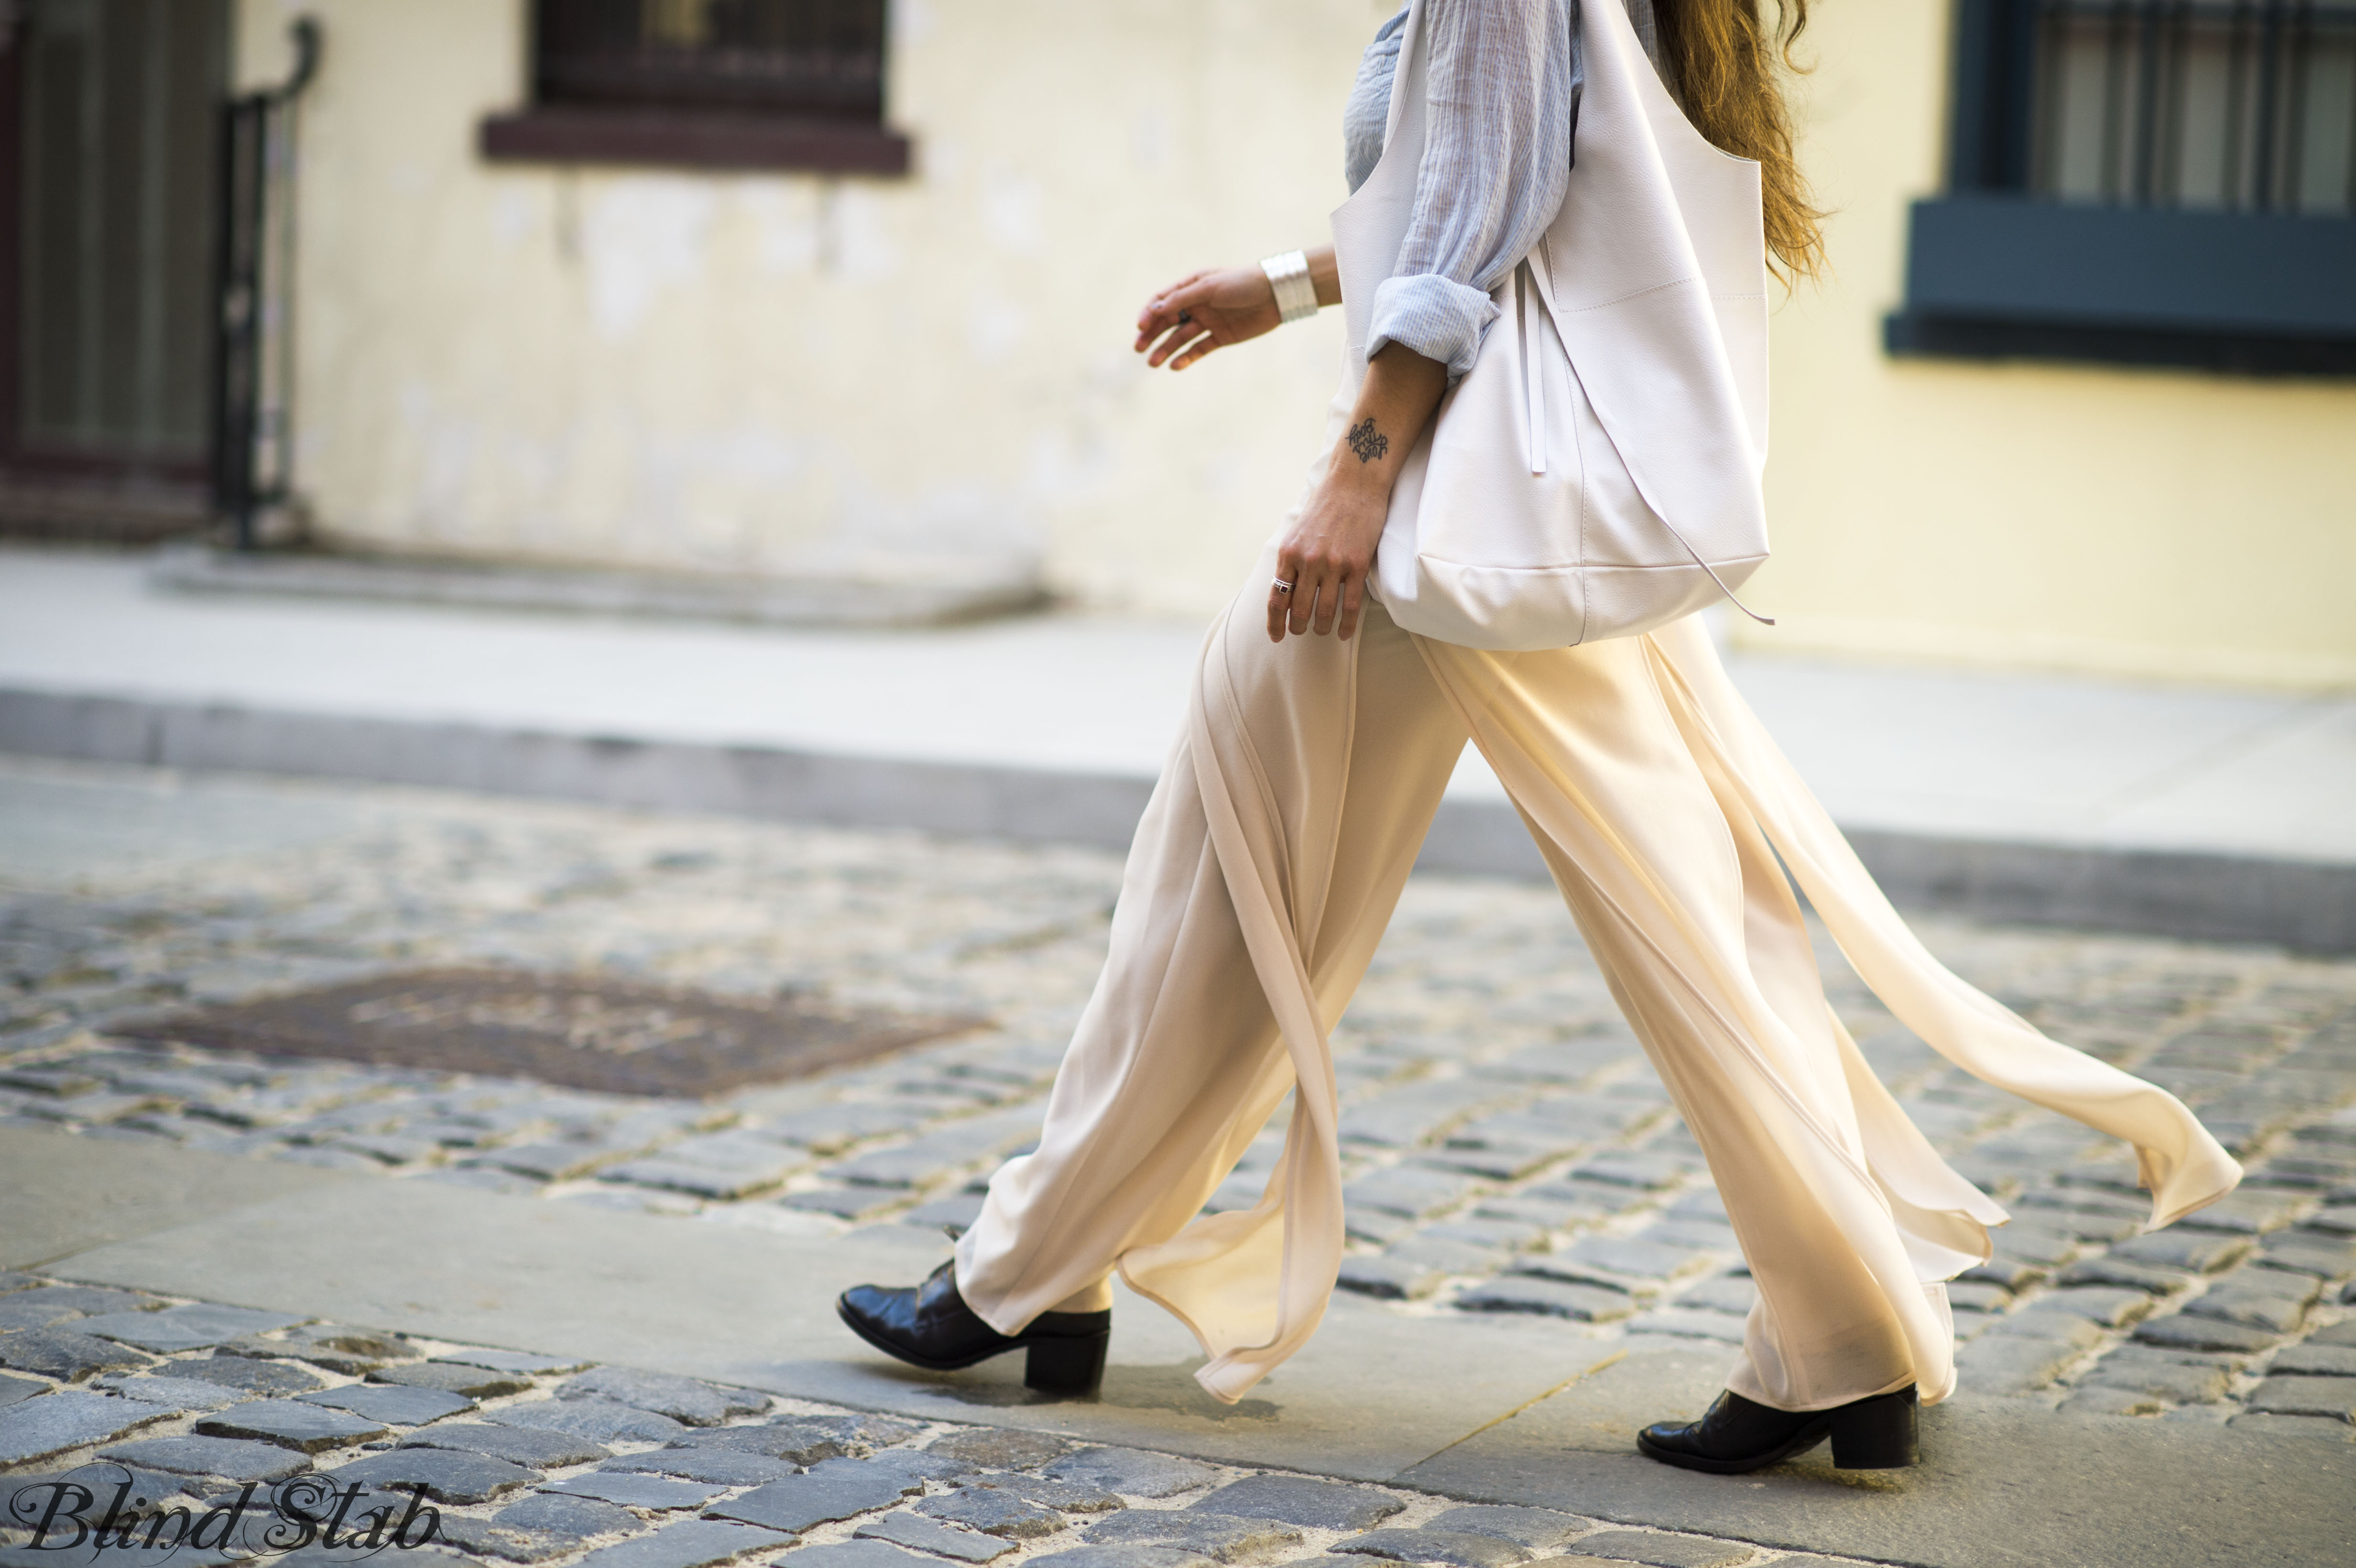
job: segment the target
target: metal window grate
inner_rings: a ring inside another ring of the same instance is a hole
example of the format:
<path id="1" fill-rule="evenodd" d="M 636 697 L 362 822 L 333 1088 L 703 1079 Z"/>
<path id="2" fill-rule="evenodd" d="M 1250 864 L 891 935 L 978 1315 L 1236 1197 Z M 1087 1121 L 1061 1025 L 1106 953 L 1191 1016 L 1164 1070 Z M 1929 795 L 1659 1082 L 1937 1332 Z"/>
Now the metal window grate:
<path id="1" fill-rule="evenodd" d="M 542 103 L 677 109 L 873 120 L 881 119 L 886 31 L 884 0 L 538 0 L 536 51 L 536 94 Z"/>
<path id="2" fill-rule="evenodd" d="M 2144 207 L 2346 216 L 2356 212 L 2356 0 L 2035 0 L 2028 42 L 2034 52 L 2026 176 L 2032 193 L 2059 199 Z"/>

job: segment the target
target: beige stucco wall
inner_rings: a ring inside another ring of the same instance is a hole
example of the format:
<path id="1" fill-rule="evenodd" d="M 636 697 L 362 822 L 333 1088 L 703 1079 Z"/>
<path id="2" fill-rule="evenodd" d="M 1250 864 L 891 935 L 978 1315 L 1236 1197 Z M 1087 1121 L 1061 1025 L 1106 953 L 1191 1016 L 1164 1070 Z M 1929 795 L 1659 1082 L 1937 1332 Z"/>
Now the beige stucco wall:
<path id="1" fill-rule="evenodd" d="M 2344 585 L 2356 577 L 2356 383 L 2254 379 L 2179 372 L 1892 359 L 1880 351 L 1880 318 L 1902 298 L 1906 203 L 1939 189 L 1947 106 L 1948 6 L 1927 0 L 1826 0 L 1810 27 L 1806 161 L 1823 203 L 1839 209 L 1830 229 L 1837 275 L 1821 290 L 1802 289 L 1775 318 L 1771 496 L 1775 557 L 1753 581 L 1777 628 L 1739 627 L 1743 645 L 2297 685 L 2356 684 L 2356 616 Z"/>
<path id="2" fill-rule="evenodd" d="M 738 572 L 832 568 L 948 574 L 1037 554 L 1055 586 L 1091 601 L 1194 613 L 1224 599 L 1297 487 L 1337 374 L 1340 324 L 1329 318 L 1176 376 L 1148 374 L 1129 349 L 1135 312 L 1150 291 L 1196 267 L 1317 240 L 1342 190 L 1337 116 L 1377 0 L 899 0 L 890 117 L 917 145 L 912 178 L 873 180 L 485 164 L 474 152 L 478 118 L 523 101 L 523 0 L 299 0 L 324 21 L 327 53 L 301 121 L 298 485 L 324 534 L 348 545 Z M 277 72 L 288 4 L 245 0 L 241 67 L 251 80 Z"/>
<path id="3" fill-rule="evenodd" d="M 891 120 L 916 138 L 917 172 L 899 182 L 483 164 L 473 150 L 479 116 L 523 99 L 521 0 L 244 0 L 241 69 L 256 80 L 280 69 L 284 19 L 298 7 L 323 17 L 328 54 L 301 127 L 298 486 L 330 539 L 390 549 L 723 571 L 979 572 L 1035 559 L 1054 586 L 1089 603 L 1203 614 L 1226 597 L 1296 488 L 1335 377 L 1337 312 L 1173 377 L 1141 370 L 1127 328 L 1143 294 L 1187 269 L 1317 240 L 1341 192 L 1337 119 L 1356 54 L 1389 0 L 897 0 Z M 1807 159 L 1835 219 L 1835 277 L 1776 315 L 1772 496 L 1777 551 L 1754 596 L 1783 624 L 1737 634 L 1758 646 L 2307 684 L 2356 682 L 2356 624 L 2338 586 L 2356 573 L 2356 387 L 2154 372 L 1891 361 L 1879 351 L 1879 317 L 1900 299 L 1905 201 L 1938 186 L 1949 16 L 1942 0 L 1826 0 L 1809 34 L 1821 67 L 1806 86 Z"/>

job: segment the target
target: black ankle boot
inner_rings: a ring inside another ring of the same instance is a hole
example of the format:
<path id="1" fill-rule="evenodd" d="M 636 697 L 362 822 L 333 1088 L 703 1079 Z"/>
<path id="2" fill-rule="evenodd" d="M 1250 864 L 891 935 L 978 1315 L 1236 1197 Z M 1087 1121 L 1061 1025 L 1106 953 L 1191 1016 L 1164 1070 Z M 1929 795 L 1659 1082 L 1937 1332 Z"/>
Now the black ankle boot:
<path id="1" fill-rule="evenodd" d="M 1836 1467 L 1846 1469 L 1899 1468 L 1918 1463 L 1917 1392 L 1912 1386 L 1826 1410 L 1791 1413 L 1755 1403 L 1730 1391 L 1723 1392 L 1699 1422 L 1655 1424 L 1638 1433 L 1637 1446 L 1646 1456 L 1674 1466 L 1717 1474 L 1739 1474 L 1757 1469 L 1808 1451 L 1830 1435 Z"/>
<path id="2" fill-rule="evenodd" d="M 1028 1349 L 1024 1383 L 1035 1391 L 1068 1394 L 1092 1394 L 1100 1383 L 1109 1340 L 1110 1311 L 1041 1314 L 1019 1335 L 1009 1337 L 995 1330 L 965 1304 L 958 1291 L 953 1262 L 941 1264 L 919 1287 L 853 1286 L 838 1299 L 838 1312 L 844 1322 L 872 1346 L 904 1361 L 929 1371 L 954 1371 L 1017 1349 Z"/>

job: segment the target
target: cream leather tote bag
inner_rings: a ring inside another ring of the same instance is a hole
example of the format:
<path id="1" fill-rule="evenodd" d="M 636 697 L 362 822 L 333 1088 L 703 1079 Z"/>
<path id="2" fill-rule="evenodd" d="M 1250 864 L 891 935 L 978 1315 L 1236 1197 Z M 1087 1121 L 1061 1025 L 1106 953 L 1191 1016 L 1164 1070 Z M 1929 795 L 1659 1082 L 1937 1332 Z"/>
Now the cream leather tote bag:
<path id="1" fill-rule="evenodd" d="M 1471 370 L 1449 392 L 1404 466 L 1394 492 L 1370 587 L 1401 627 L 1451 644 L 1504 651 L 1553 647 L 1643 633 L 1686 615 L 1737 590 L 1768 555 L 1762 477 L 1766 450 L 1766 274 L 1759 165 L 1721 153 L 1692 128 L 1659 80 L 1618 0 L 1584 0 L 1580 25 L 1585 76 L 1568 194 L 1539 244 L 1492 295 L 1500 311 Z M 1332 218 L 1350 344 L 1344 359 L 1354 384 L 1363 379 L 1373 294 L 1395 266 L 1410 218 L 1424 147 L 1429 46 L 1425 0 L 1414 0 L 1405 29 L 1384 153 L 1372 175 Z"/>

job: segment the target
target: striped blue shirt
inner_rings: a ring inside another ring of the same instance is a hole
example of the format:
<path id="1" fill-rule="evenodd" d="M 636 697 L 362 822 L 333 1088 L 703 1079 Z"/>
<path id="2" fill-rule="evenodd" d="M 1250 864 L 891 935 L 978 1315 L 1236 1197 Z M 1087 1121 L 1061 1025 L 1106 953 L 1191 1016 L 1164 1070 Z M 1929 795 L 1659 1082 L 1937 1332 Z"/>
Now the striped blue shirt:
<path id="1" fill-rule="evenodd" d="M 1451 380 L 1468 371 L 1496 309 L 1488 295 L 1536 243 L 1560 208 L 1571 163 L 1573 133 L 1583 79 L 1578 39 L 1580 0 L 1427 0 L 1430 48 L 1428 130 L 1412 217 L 1394 274 L 1376 292 L 1367 353 L 1394 341 L 1448 366 Z M 1344 111 L 1345 175 L 1355 193 L 1380 157 L 1407 10 L 1403 8 L 1379 29 L 1366 50 Z M 1653 0 L 1622 0 L 1640 41 L 1659 68 Z"/>

